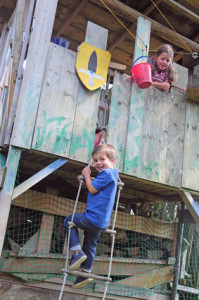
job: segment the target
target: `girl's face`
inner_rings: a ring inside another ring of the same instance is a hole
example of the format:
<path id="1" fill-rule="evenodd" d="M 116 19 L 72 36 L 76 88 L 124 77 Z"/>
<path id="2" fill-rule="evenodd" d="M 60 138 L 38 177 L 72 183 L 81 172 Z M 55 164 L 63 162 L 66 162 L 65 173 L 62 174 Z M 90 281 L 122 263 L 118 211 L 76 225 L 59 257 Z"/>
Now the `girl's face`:
<path id="1" fill-rule="evenodd" d="M 166 70 L 169 66 L 171 62 L 171 58 L 169 54 L 165 52 L 164 52 L 159 55 L 160 56 L 155 55 L 155 59 L 157 66 L 160 71 L 162 71 Z"/>

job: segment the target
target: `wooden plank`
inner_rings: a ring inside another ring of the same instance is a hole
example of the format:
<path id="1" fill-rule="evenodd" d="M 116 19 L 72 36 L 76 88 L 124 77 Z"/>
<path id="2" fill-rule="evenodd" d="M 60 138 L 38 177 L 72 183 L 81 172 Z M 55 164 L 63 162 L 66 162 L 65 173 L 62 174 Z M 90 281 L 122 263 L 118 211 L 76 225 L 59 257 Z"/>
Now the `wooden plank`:
<path id="1" fill-rule="evenodd" d="M 97 118 L 99 102 L 100 94 L 100 88 L 94 91 L 90 91 L 85 88 L 81 83 L 78 90 L 78 97 L 75 116 L 70 152 L 70 158 L 80 161 L 84 162 L 88 162 L 93 148 Z M 105 50 L 107 42 L 108 34 L 108 30 L 101 27 L 90 22 L 88 22 L 85 40 L 86 42 L 95 47 Z"/>
<path id="2" fill-rule="evenodd" d="M 142 130 L 141 132 L 137 173 L 136 175 L 141 178 L 165 184 L 172 186 L 181 187 L 183 157 L 185 112 L 185 105 L 186 101 L 184 93 L 181 91 L 173 90 L 169 93 L 165 93 L 155 88 L 152 87 L 146 91 L 145 97 L 145 101 L 143 109 Z"/>
<path id="3" fill-rule="evenodd" d="M 17 172 L 18 168 L 19 161 L 21 154 L 21 150 L 11 147 L 10 151 L 8 155 L 8 159 L 7 170 L 3 188 L 1 192 L 0 211 L 0 257 L 2 251 L 4 239 L 5 238 L 7 223 L 9 215 L 11 203 L 12 195 L 14 187 Z"/>
<path id="4" fill-rule="evenodd" d="M 187 99 L 191 101 L 193 101 L 199 103 L 199 84 L 187 84 Z"/>
<path id="5" fill-rule="evenodd" d="M 182 187 L 185 188 L 192 190 L 199 191 L 199 180 L 198 182 L 199 174 L 199 138 L 198 140 L 199 132 L 199 106 L 197 103 L 191 102 L 187 102 L 186 107 L 186 117 L 185 132 L 184 147 L 183 168 L 182 183 Z"/>
<path id="6" fill-rule="evenodd" d="M 125 74 L 123 75 L 116 71 L 114 76 L 113 89 L 112 91 L 111 106 L 109 118 L 109 132 L 107 142 L 113 145 L 116 150 L 116 157 L 115 166 L 121 173 L 123 170 L 124 159 L 125 153 L 126 144 L 127 130 L 127 124 L 128 119 L 130 102 L 131 98 L 131 77 Z"/>
<path id="7" fill-rule="evenodd" d="M 24 247 L 20 247 L 18 254 L 20 256 L 28 256 L 36 251 L 38 246 L 39 235 L 39 231 L 38 231 L 22 246 Z"/>
<path id="8" fill-rule="evenodd" d="M 122 285 L 133 286 L 137 288 L 137 287 L 146 288 L 150 288 L 164 284 L 169 282 L 173 280 L 173 276 L 174 268 L 173 266 L 168 266 L 161 269 L 158 269 L 154 270 L 135 276 L 121 280 L 117 281 L 117 284 Z"/>
<path id="9" fill-rule="evenodd" d="M 33 13 L 34 5 L 34 0 L 30 0 L 29 4 L 28 13 L 26 21 L 25 32 L 23 32 L 23 28 L 19 27 L 18 29 L 17 27 L 17 34 L 14 39 L 20 39 L 16 41 L 16 46 L 14 40 L 14 63 L 12 67 L 12 72 L 9 89 L 9 94 L 8 98 L 9 102 L 8 113 L 8 118 L 5 138 L 4 143 L 5 144 L 9 144 L 10 138 L 12 133 L 14 118 L 16 112 L 21 85 L 22 80 L 23 66 L 27 50 L 27 46 L 29 41 L 30 31 L 31 22 Z M 24 5 L 27 5 L 27 1 L 25 1 Z M 23 7 L 20 9 L 22 10 L 24 14 Z M 19 23 L 18 25 L 23 25 Z M 22 47 L 21 48 L 21 44 L 22 42 Z M 23 38 L 22 40 L 22 36 L 23 34 Z"/>
<path id="10" fill-rule="evenodd" d="M 144 100 L 145 90 L 138 88 L 134 80 L 132 84 L 131 97 L 130 110 L 128 122 L 128 132 L 126 146 L 126 150 L 124 168 L 124 173 L 133 175 L 137 175 L 138 168 L 138 164 L 140 153 L 140 147 L 142 124 L 143 110 L 144 104 Z M 150 29 L 150 22 L 139 17 L 137 27 L 137 34 L 142 41 L 143 45 L 146 45 L 147 49 L 149 49 Z M 138 40 L 136 40 L 134 56 L 134 62 L 138 58 L 143 55 L 143 50 L 142 46 L 138 42 Z M 146 55 L 149 53 L 146 51 Z"/>
<path id="11" fill-rule="evenodd" d="M 4 181 L 7 168 L 5 167 L 1 168 L 0 169 L 0 187 L 4 187 L 3 186 Z"/>
<path id="12" fill-rule="evenodd" d="M 40 253 L 45 254 L 50 252 L 51 242 L 53 230 L 54 222 L 54 216 L 49 214 L 43 214 L 41 224 L 38 243 L 37 250 L 37 252 Z"/>
<path id="13" fill-rule="evenodd" d="M 7 297 L 5 300 L 10 299 L 11 295 L 16 295 L 15 300 L 27 300 L 27 294 L 31 295 L 32 299 L 42 300 L 57 299 L 59 296 L 61 285 L 63 280 L 60 278 L 51 277 L 45 280 L 41 277 L 37 277 L 37 273 L 36 275 L 31 277 L 27 277 L 28 281 L 26 281 L 26 277 L 21 273 L 19 273 L 19 277 L 25 278 L 23 281 L 12 276 L 4 275 L 0 277 L 1 290 L 4 296 L 4 298 Z M 90 292 L 87 290 L 79 289 L 75 289 L 71 288 L 72 282 L 67 280 L 64 290 L 64 297 L 65 299 L 98 300 L 102 299 L 103 293 L 97 292 L 99 293 Z M 130 300 L 142 299 L 145 300 L 170 300 L 170 296 L 167 296 L 156 294 L 152 291 L 149 290 L 144 292 L 146 293 L 141 295 L 136 295 L 134 290 L 133 296 L 129 297 L 125 297 L 125 299 Z M 105 299 L 112 300 L 124 300 L 124 297 L 108 294 L 107 294 Z"/>
<path id="14" fill-rule="evenodd" d="M 192 196 L 189 192 L 185 191 L 181 191 L 183 192 L 180 192 L 182 199 L 184 202 L 186 206 L 191 214 L 197 225 L 199 225 L 199 206 L 194 200 Z"/>
<path id="15" fill-rule="evenodd" d="M 62 274 L 62 270 L 65 265 L 65 255 L 58 255 L 54 254 L 46 255 L 48 253 L 44 250 L 40 252 L 40 257 L 38 252 L 31 255 L 26 255 L 25 251 L 23 256 L 21 253 L 20 256 L 16 257 L 16 253 L 10 254 L 10 257 L 6 261 L 3 267 L 2 272 L 14 272 L 16 273 L 21 272 L 24 267 L 24 258 L 28 256 L 28 260 L 26 262 L 26 274 L 33 274 L 35 273 L 40 274 L 44 273 L 57 274 Z M 113 258 L 111 275 L 132 276 L 138 276 L 146 272 L 151 272 L 155 270 L 163 270 L 165 267 L 165 263 L 163 260 L 161 264 L 153 263 L 145 263 L 144 259 L 139 262 L 139 260 L 133 259 L 129 259 L 121 258 L 119 259 Z M 107 274 L 109 266 L 109 257 L 96 257 L 94 263 L 92 273 L 97 274 Z"/>
<path id="16" fill-rule="evenodd" d="M 117 285 L 116 281 L 115 283 L 113 283 L 109 284 L 108 289 L 108 293 L 116 296 L 113 297 L 122 296 L 122 299 L 134 299 L 153 300 L 169 300 L 171 299 L 170 296 L 163 295 L 159 294 L 155 294 L 153 290 L 135 287 L 130 287 L 128 284 L 127 286 L 123 285 Z M 101 283 L 96 282 L 95 287 L 95 291 L 98 292 L 103 292 L 103 287 Z M 176 300 L 178 300 L 177 297 Z"/>
<path id="17" fill-rule="evenodd" d="M 27 60 L 23 81 L 20 93 L 15 123 L 12 136 L 11 143 L 20 147 L 29 149 L 31 145 L 32 138 L 34 127 L 38 106 L 41 90 L 46 61 L 54 20 L 57 4 L 57 0 L 38 0 L 36 5 L 35 16 L 34 29 L 31 35 Z"/>
<path id="18" fill-rule="evenodd" d="M 66 163 L 67 163 L 67 160 L 65 159 L 59 158 L 61 159 L 58 159 L 43 169 L 36 174 L 31 177 L 24 182 L 17 186 L 14 190 L 13 197 L 12 195 L 12 200 L 13 200 L 21 194 L 23 193 L 31 187 L 55 171 Z"/>
<path id="19" fill-rule="evenodd" d="M 50 195 L 30 190 L 17 197 L 12 203 L 14 205 L 48 213 L 62 216 L 66 216 L 72 213 L 72 211 L 74 204 L 75 201 L 60 197 L 53 197 L 57 199 L 52 203 Z M 168 223 L 163 222 L 134 215 L 134 216 L 128 214 L 121 211 L 118 211 L 116 222 L 116 228 L 119 228 L 157 236 L 167 238 L 172 240 L 176 238 L 176 232 L 177 228 L 176 224 Z M 77 206 L 76 212 L 80 212 L 85 211 L 86 204 L 80 201 Z M 25 200 L 28 199 L 28 201 Z"/>
<path id="20" fill-rule="evenodd" d="M 73 22 L 73 20 L 79 12 L 80 11 L 81 11 L 83 7 L 87 4 L 88 0 L 81 0 L 81 2 L 80 3 L 70 15 L 64 23 L 58 30 L 56 34 L 58 36 L 59 36 L 64 32 L 66 28 L 70 23 L 72 20 Z"/>
<path id="21" fill-rule="evenodd" d="M 56 154 L 68 158 L 71 141 L 73 125 L 75 113 L 77 98 L 79 80 L 75 70 L 76 58 L 77 54 L 72 51 L 51 43 L 49 49 L 49 50 L 44 78 L 41 94 L 40 101 L 32 144 L 32 148 L 38 150 L 48 153 Z"/>
<path id="22" fill-rule="evenodd" d="M 114 4 L 111 0 L 106 0 L 106 4 L 111 10 L 117 14 L 117 16 L 121 16 L 125 18 L 133 23 L 136 22 L 137 18 L 140 17 L 144 18 L 152 23 L 152 33 L 162 37 L 164 39 L 170 43 L 170 41 L 173 41 L 173 44 L 178 46 L 183 49 L 187 50 L 187 46 L 194 52 L 199 52 L 199 45 L 191 40 L 181 35 L 180 34 L 180 38 L 176 39 L 176 32 L 163 25 L 144 15 L 127 5 L 117 0 L 114 0 Z M 96 0 L 92 0 L 91 2 L 96 3 L 101 6 L 104 7 L 104 6 L 100 1 Z M 188 1 L 192 2 L 194 0 L 190 0 Z M 198 2 L 199 1 L 195 0 L 194 1 L 198 3 Z"/>

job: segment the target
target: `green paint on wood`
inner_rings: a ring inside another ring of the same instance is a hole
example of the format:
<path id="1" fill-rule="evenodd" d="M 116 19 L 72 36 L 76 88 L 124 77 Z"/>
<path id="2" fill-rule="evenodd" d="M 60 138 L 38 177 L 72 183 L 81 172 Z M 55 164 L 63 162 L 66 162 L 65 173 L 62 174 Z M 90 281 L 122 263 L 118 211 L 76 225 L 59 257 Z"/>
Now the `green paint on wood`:
<path id="1" fill-rule="evenodd" d="M 48 130 L 48 126 L 52 124 L 52 122 L 56 124 L 52 127 L 57 129 L 55 131 L 56 135 L 55 140 L 52 148 L 54 152 L 59 153 L 64 152 L 64 151 L 66 147 L 66 143 L 70 140 L 71 135 L 71 131 L 67 133 L 67 129 L 72 123 L 73 122 L 69 122 L 62 127 L 61 124 L 65 121 L 66 117 L 54 117 L 47 119 L 47 115 L 45 111 L 43 111 L 43 128 L 37 127 L 37 131 L 36 142 L 34 146 L 35 149 L 40 149 L 42 145 L 44 145 L 47 141 L 51 139 L 52 135 L 54 134 L 54 130 L 52 128 Z"/>
<path id="2" fill-rule="evenodd" d="M 115 127 L 120 116 L 118 104 L 116 95 L 115 97 L 112 98 L 112 104 L 111 113 L 111 117 L 109 121 L 109 128 L 113 128 Z"/>
<path id="3" fill-rule="evenodd" d="M 129 156 L 129 151 L 130 150 L 126 149 L 125 158 L 126 156 L 126 162 L 125 160 L 126 165 L 126 169 L 130 170 L 135 169 L 139 168 L 138 167 L 138 161 L 139 157 L 138 155 L 134 156 L 131 160 Z"/>
<path id="4" fill-rule="evenodd" d="M 143 107 L 140 107 L 136 109 L 136 112 L 138 117 L 140 121 L 142 121 L 143 111 Z"/>
<path id="5" fill-rule="evenodd" d="M 141 136 L 137 136 L 135 137 L 134 138 L 135 142 L 138 147 L 139 147 L 141 138 Z"/>
<path id="6" fill-rule="evenodd" d="M 157 167 L 158 167 L 158 163 L 155 160 L 151 159 L 145 164 L 143 161 L 140 161 L 141 169 L 141 173 L 144 174 L 145 174 L 145 178 L 148 179 L 152 179 L 152 175 L 154 174 L 156 178 L 157 181 L 159 181 L 159 171 L 154 169 Z"/>
<path id="7" fill-rule="evenodd" d="M 83 129 L 82 132 L 81 136 L 74 136 L 73 134 L 72 140 L 70 152 L 70 155 L 74 156 L 77 151 L 78 150 L 82 148 L 88 148 L 88 153 L 89 157 L 91 157 L 91 153 L 93 148 L 94 134 L 94 132 L 89 132 L 85 129 Z"/>

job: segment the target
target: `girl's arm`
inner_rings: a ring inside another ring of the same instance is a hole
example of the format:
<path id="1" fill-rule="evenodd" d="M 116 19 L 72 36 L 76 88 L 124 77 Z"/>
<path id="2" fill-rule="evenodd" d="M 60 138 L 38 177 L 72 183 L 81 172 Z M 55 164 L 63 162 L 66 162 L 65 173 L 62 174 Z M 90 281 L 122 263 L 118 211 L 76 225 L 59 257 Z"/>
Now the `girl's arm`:
<path id="1" fill-rule="evenodd" d="M 88 167 L 85 167 L 82 171 L 82 175 L 84 176 L 86 185 L 88 189 L 88 190 L 91 194 L 95 194 L 99 191 L 97 190 L 96 190 L 92 184 L 92 181 L 90 176 L 91 172 L 90 167 L 86 166 Z"/>
<path id="2" fill-rule="evenodd" d="M 152 80 L 152 86 L 153 86 L 157 88 L 162 89 L 166 91 L 168 91 L 170 88 L 170 83 L 168 82 L 153 82 Z"/>

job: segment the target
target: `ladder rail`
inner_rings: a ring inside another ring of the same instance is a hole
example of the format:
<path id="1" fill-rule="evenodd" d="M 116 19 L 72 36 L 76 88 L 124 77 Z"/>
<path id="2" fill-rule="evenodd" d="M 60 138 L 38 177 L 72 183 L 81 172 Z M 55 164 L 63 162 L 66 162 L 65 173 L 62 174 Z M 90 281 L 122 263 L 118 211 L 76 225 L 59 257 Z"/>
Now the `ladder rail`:
<path id="1" fill-rule="evenodd" d="M 114 217 L 112 225 L 112 229 L 108 229 L 103 232 L 105 232 L 109 233 L 112 237 L 111 253 L 110 258 L 108 272 L 108 276 L 106 277 L 100 276 L 93 274 L 75 271 L 68 270 L 69 248 L 70 237 L 71 233 L 71 229 L 76 226 L 74 222 L 73 221 L 77 206 L 79 200 L 79 196 L 81 191 L 82 185 L 84 181 L 83 177 L 80 174 L 79 178 L 80 182 L 73 211 L 72 215 L 71 220 L 68 224 L 69 231 L 68 232 L 67 245 L 66 258 L 65 267 L 63 270 L 64 277 L 61 289 L 59 296 L 59 300 L 61 300 L 63 294 L 66 281 L 68 274 L 74 275 L 75 276 L 79 276 L 87 278 L 92 278 L 101 281 L 105 281 L 105 286 L 103 295 L 102 300 L 104 300 L 108 289 L 108 285 L 112 280 L 110 276 L 111 274 L 113 255 L 114 250 L 115 238 L 116 231 L 114 230 L 116 221 L 117 214 L 119 203 L 120 195 L 122 188 L 124 184 L 118 175 L 119 182 L 117 184 L 118 188 L 118 192 L 117 197 L 115 210 Z M 92 158 L 89 163 L 89 167 L 90 166 L 92 162 Z"/>
<path id="2" fill-rule="evenodd" d="M 67 242 L 66 258 L 65 265 L 65 269 L 66 271 L 68 266 L 69 250 L 69 244 L 70 240 L 71 230 L 73 227 L 73 225 L 69 225 L 69 228 Z M 78 202 L 83 182 L 83 180 L 80 180 L 80 182 L 76 198 L 75 204 L 73 210 L 71 221 L 72 223 L 74 218 L 74 217 Z M 65 270 L 64 275 L 64 277 L 60 293 L 59 298 L 59 300 L 63 299 L 62 298 L 63 293 L 66 281 L 68 274 Z"/>
<path id="3" fill-rule="evenodd" d="M 111 233 L 112 239 L 111 252 L 109 264 L 108 274 L 107 279 L 108 279 L 110 278 L 112 266 L 113 254 L 114 250 L 115 238 L 115 234 Z M 118 193 L 117 198 L 115 211 L 114 216 L 112 227 L 112 230 L 114 230 L 116 221 L 117 214 L 119 203 L 120 195 L 122 188 L 122 186 L 119 186 L 118 189 Z M 106 296 L 106 294 L 108 289 L 109 281 L 107 280 L 105 283 L 105 286 L 102 300 L 104 300 Z M 120 180 L 119 176 L 118 177 Z M 121 183 L 121 180 L 120 181 Z"/>

